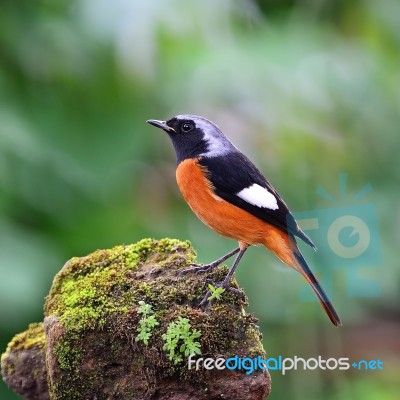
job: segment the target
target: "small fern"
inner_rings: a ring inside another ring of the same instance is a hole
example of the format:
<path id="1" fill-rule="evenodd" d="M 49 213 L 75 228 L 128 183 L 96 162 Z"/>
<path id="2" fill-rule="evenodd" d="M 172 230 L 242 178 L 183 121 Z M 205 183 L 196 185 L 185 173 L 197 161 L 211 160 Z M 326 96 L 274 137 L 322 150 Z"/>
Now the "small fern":
<path id="1" fill-rule="evenodd" d="M 135 338 L 136 342 L 142 341 L 147 347 L 150 338 L 152 334 L 152 330 L 159 324 L 154 315 L 153 316 L 154 312 L 151 305 L 147 304 L 143 301 L 139 301 L 139 306 L 138 313 L 142 315 L 141 319 L 139 321 L 139 327 L 137 328 L 138 334 Z"/>
<path id="2" fill-rule="evenodd" d="M 176 321 L 172 322 L 168 325 L 167 332 L 162 335 L 164 342 L 163 350 L 167 351 L 167 356 L 169 360 L 174 362 L 175 365 L 183 361 L 183 356 L 187 358 L 192 354 L 201 354 L 201 346 L 197 339 L 201 336 L 201 332 L 197 330 L 191 331 L 191 327 L 189 319 L 181 317 L 179 317 Z"/>
<path id="3" fill-rule="evenodd" d="M 221 294 L 225 292 L 225 289 L 221 287 L 215 287 L 211 284 L 208 284 L 208 287 L 211 293 L 211 295 L 206 299 L 210 301 L 214 299 L 220 300 L 219 299 L 221 298 Z"/>

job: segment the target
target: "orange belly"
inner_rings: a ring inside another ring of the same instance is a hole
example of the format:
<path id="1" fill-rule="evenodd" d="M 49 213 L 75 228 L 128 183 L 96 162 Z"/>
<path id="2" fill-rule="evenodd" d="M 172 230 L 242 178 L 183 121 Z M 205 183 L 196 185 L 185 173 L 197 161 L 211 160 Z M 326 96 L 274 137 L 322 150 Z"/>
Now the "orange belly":
<path id="1" fill-rule="evenodd" d="M 263 244 L 277 255 L 281 260 L 289 265 L 293 263 L 290 247 L 290 240 L 287 233 L 276 227 L 229 203 L 218 196 L 213 192 L 210 181 L 204 177 L 208 171 L 203 167 L 199 165 L 196 159 L 188 159 L 180 163 L 176 171 L 177 182 L 180 190 L 183 196 L 193 211 L 202 222 L 223 236 L 235 239 L 248 245 L 259 244 Z"/>

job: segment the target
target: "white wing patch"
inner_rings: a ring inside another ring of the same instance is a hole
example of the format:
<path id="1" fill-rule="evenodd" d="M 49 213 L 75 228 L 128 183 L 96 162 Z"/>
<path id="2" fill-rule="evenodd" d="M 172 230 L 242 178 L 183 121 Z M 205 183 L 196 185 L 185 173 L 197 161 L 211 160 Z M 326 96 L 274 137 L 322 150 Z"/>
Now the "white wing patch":
<path id="1" fill-rule="evenodd" d="M 247 202 L 255 206 L 275 210 L 279 208 L 276 197 L 270 192 L 265 188 L 257 184 L 252 184 L 251 186 L 240 191 L 236 195 Z"/>

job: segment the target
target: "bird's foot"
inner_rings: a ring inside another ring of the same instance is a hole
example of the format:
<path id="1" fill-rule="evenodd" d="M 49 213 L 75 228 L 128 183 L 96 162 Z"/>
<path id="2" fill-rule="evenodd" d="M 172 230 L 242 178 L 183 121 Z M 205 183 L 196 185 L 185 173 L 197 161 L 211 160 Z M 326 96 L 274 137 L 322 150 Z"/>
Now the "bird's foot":
<path id="1" fill-rule="evenodd" d="M 220 264 L 218 263 L 209 263 L 211 264 L 207 264 L 199 266 L 195 266 L 195 264 L 192 264 L 192 266 L 179 272 L 179 275 L 184 275 L 188 273 L 193 273 L 198 274 L 208 272 L 212 270 L 218 266 Z"/>

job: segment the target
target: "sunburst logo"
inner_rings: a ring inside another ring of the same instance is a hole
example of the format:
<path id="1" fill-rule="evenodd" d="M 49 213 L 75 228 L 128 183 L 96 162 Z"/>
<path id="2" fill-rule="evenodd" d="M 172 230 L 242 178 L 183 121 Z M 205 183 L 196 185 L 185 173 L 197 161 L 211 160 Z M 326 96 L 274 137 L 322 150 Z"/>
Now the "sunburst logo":
<path id="1" fill-rule="evenodd" d="M 338 270 L 344 270 L 347 278 L 347 294 L 351 297 L 378 297 L 381 292 L 379 284 L 375 281 L 363 278 L 360 269 L 378 267 L 381 263 L 381 249 L 375 205 L 368 201 L 367 195 L 373 190 L 370 182 L 352 195 L 348 195 L 348 174 L 342 173 L 339 177 L 339 197 L 331 194 L 321 186 L 317 187 L 316 192 L 330 202 L 334 206 L 328 208 L 295 213 L 295 217 L 299 224 L 315 242 L 319 251 L 313 256 L 309 256 L 313 269 L 318 272 L 323 285 L 328 293 L 333 291 L 333 274 Z M 300 297 L 305 300 L 314 300 L 310 291 L 301 289 Z"/>

